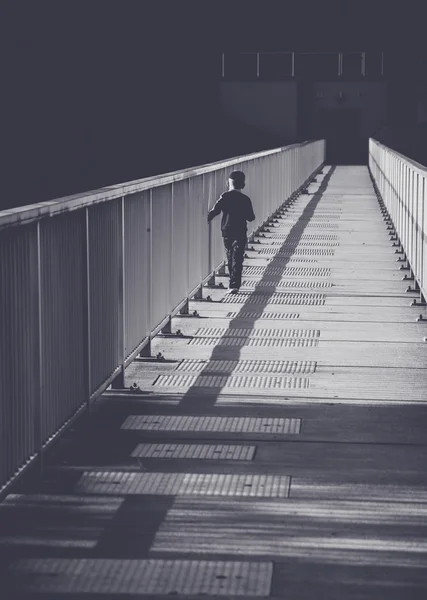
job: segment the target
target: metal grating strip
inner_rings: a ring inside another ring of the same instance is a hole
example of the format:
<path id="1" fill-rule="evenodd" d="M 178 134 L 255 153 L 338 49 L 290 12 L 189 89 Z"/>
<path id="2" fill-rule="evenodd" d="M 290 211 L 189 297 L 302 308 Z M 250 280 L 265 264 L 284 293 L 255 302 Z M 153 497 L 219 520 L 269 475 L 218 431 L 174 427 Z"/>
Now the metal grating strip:
<path id="1" fill-rule="evenodd" d="M 207 373 L 207 372 L 214 373 L 266 373 L 289 374 L 311 374 L 315 372 L 317 364 L 316 361 L 293 361 L 271 360 L 244 360 L 238 361 L 234 360 L 211 360 L 205 361 L 197 359 L 184 359 L 174 371 L 193 371 Z"/>
<path id="2" fill-rule="evenodd" d="M 261 417 L 231 417 L 209 416 L 130 415 L 124 422 L 121 428 L 127 430 L 152 431 L 185 432 L 233 433 L 270 434 L 299 434 L 301 430 L 301 419 L 297 418 Z"/>
<path id="3" fill-rule="evenodd" d="M 323 224 L 324 223 L 336 222 L 340 220 L 342 216 L 337 214 L 333 215 L 314 215 L 308 218 L 304 217 L 303 215 L 299 216 L 295 213 L 284 217 L 278 217 L 278 223 L 273 221 L 270 227 L 274 227 L 276 226 L 281 227 L 287 224 L 300 224 L 305 226 L 307 224 L 316 225 L 319 223 Z"/>
<path id="4" fill-rule="evenodd" d="M 189 345 L 208 346 L 212 346 L 253 347 L 255 346 L 260 347 L 317 347 L 319 340 L 315 339 L 287 338 L 289 339 L 254 339 L 248 338 L 244 339 L 238 338 L 195 338 L 189 341 Z"/>
<path id="5" fill-rule="evenodd" d="M 250 376 L 234 375 L 236 376 L 206 375 L 202 374 L 200 375 L 162 375 L 157 378 L 153 385 L 167 387 L 190 387 L 241 388 L 266 389 L 309 389 L 309 378 L 272 376 Z"/>
<path id="6" fill-rule="evenodd" d="M 285 250 L 282 252 L 279 250 L 278 252 L 275 248 L 260 248 L 255 250 L 260 254 L 273 254 L 277 256 L 284 255 L 291 257 L 295 254 L 298 255 L 303 255 L 332 256 L 335 254 L 335 250 L 328 248 L 314 248 L 316 249 L 308 248 L 297 248 L 290 252 Z"/>
<path id="7" fill-rule="evenodd" d="M 229 460 L 252 461 L 255 454 L 256 446 L 241 445 L 213 444 L 139 444 L 132 453 L 132 457 L 145 458 L 154 458 L 212 460 Z"/>
<path id="8" fill-rule="evenodd" d="M 318 267 L 314 268 L 304 267 L 293 267 L 283 268 L 275 266 L 245 266 L 243 270 L 243 275 L 260 275 L 265 276 L 269 275 L 298 276 L 329 277 L 331 274 L 331 269 Z"/>
<path id="9" fill-rule="evenodd" d="M 273 562 L 216 561 L 152 559 L 84 558 L 31 558 L 14 561 L 9 568 L 15 590 L 19 594 L 32 592 L 45 594 L 56 593 L 119 595 L 170 595 L 175 597 L 179 595 L 239 596 L 247 597 L 254 596 L 266 597 L 270 594 L 273 566 Z"/>
<path id="10" fill-rule="evenodd" d="M 331 288 L 335 285 L 331 282 L 327 281 L 319 281 L 313 280 L 309 281 L 291 280 L 266 281 L 264 280 L 243 280 L 241 284 L 244 288 L 271 287 L 281 287 L 304 288 L 308 288 L 312 289 L 317 288 Z"/>
<path id="11" fill-rule="evenodd" d="M 320 336 L 320 330 L 316 329 L 291 329 L 243 328 L 231 328 L 231 329 L 215 327 L 204 327 L 198 329 L 195 335 L 201 337 L 209 337 L 222 338 L 226 337 L 235 338 L 255 338 L 259 339 L 288 338 L 314 338 Z"/>
<path id="12" fill-rule="evenodd" d="M 253 257 L 271 262 L 274 260 L 275 265 L 284 263 L 287 265 L 295 263 L 318 263 L 319 260 L 302 256 L 298 256 L 280 255 L 281 254 L 274 256 L 274 258 L 267 257 L 261 256 L 263 257 Z"/>
<path id="13" fill-rule="evenodd" d="M 337 234 L 305 234 L 297 236 L 293 234 L 279 233 L 266 233 L 266 239 L 271 238 L 281 238 L 285 239 L 289 242 L 301 241 L 302 244 L 315 241 L 338 241 L 339 238 Z"/>
<path id="14" fill-rule="evenodd" d="M 170 495 L 202 495 L 256 497 L 287 498 L 289 494 L 290 477 L 281 475 L 232 474 L 149 472 L 137 472 L 85 471 L 76 485 L 74 492 L 79 493 L 107 494 Z"/>
<path id="15" fill-rule="evenodd" d="M 297 220 L 286 220 L 284 223 L 277 226 L 282 229 L 288 226 L 290 228 L 294 228 L 298 226 L 304 230 L 307 228 L 319 228 L 338 229 L 340 225 L 336 223 L 326 223 L 320 222 L 316 223 L 312 223 L 308 220 L 304 222 L 301 218 Z"/>
<path id="16" fill-rule="evenodd" d="M 266 304 L 307 305 L 324 305 L 327 297 L 323 294 L 295 293 L 285 293 L 275 292 L 271 293 L 253 292 L 238 292 L 236 295 L 226 294 L 221 301 L 223 303 L 236 303 L 259 304 Z"/>
<path id="17" fill-rule="evenodd" d="M 226 317 L 229 318 L 237 318 L 235 317 L 244 318 L 269 319 L 276 319 L 280 320 L 285 319 L 297 319 L 301 316 L 297 313 L 268 312 L 242 311 L 243 312 L 231 312 L 227 313 Z"/>
<path id="18" fill-rule="evenodd" d="M 310 242 L 300 243 L 296 241 L 292 243 L 293 242 L 286 242 L 281 240 L 277 240 L 271 239 L 271 241 L 267 238 L 260 243 L 270 246 L 279 246 L 284 248 L 288 247 L 293 247 L 297 246 L 299 247 L 303 246 L 330 247 L 337 247 L 340 245 L 338 241 L 326 241 Z"/>
<path id="19" fill-rule="evenodd" d="M 340 209 L 336 212 L 322 213 L 315 211 L 310 219 L 304 218 L 301 220 L 307 220 L 330 219 L 340 219 L 342 215 L 342 209 Z M 276 218 L 283 220 L 288 220 L 290 216 L 291 218 L 295 218 L 296 215 L 300 214 L 302 218 L 302 214 L 296 211 L 289 211 L 282 215 Z"/>

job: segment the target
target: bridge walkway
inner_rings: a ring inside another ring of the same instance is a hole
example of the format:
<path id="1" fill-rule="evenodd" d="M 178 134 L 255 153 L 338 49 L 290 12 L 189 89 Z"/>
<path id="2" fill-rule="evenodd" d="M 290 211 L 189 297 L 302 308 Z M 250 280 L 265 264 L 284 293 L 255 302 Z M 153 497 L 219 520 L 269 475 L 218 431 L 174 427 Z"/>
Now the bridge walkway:
<path id="1" fill-rule="evenodd" d="M 151 598 L 265 597 L 298 600 L 326 598 L 330 600 L 426 598 L 427 588 L 427 350 L 425 321 L 416 321 L 421 309 L 410 305 L 418 296 L 405 276 L 380 212 L 367 167 L 325 167 L 308 191 L 285 208 L 247 247 L 242 288 L 234 297 L 227 292 L 227 276 L 217 276 L 215 287 L 204 287 L 203 298 L 191 301 L 189 315 L 175 316 L 171 329 L 152 340 L 152 358 L 137 358 L 126 370 L 126 385 L 137 385 L 137 392 L 107 390 L 90 415 L 62 437 L 41 486 L 27 482 L 0 505 L 2 575 L 10 597 L 35 597 L 118 598 L 141 595 Z"/>

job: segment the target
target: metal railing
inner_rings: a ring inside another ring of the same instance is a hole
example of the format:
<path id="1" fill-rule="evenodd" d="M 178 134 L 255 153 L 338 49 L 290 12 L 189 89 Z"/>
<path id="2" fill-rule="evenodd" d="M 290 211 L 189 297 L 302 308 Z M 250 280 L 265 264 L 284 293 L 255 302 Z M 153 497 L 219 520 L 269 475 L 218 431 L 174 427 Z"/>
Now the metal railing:
<path id="1" fill-rule="evenodd" d="M 411 275 L 404 277 L 409 280 L 414 279 L 414 289 L 420 291 L 422 304 L 427 297 L 427 224 L 426 189 L 427 169 L 421 165 L 404 156 L 373 139 L 369 139 L 369 167 L 374 181 L 390 220 L 390 230 L 397 254 L 402 255 L 399 259 L 403 264 L 401 268 L 411 270 Z"/>
<path id="2" fill-rule="evenodd" d="M 219 222 L 207 225 L 207 213 L 222 192 L 230 170 L 241 169 L 246 173 L 248 195 L 252 198 L 256 217 L 249 233 L 253 233 L 288 198 L 305 184 L 324 162 L 325 142 L 316 141 L 240 157 L 196 168 L 131 182 L 57 200 L 0 212 L 0 436 L 0 491 L 4 492 L 30 462 L 41 458 L 49 443 L 112 383 L 124 387 L 124 369 L 137 355 L 150 353 L 150 339 L 169 324 L 173 314 L 188 311 L 188 299 L 201 292 L 201 287 L 225 261 Z"/>
<path id="3" fill-rule="evenodd" d="M 380 51 L 373 52 L 355 51 L 306 52 L 294 51 L 252 51 L 238 52 L 228 51 L 221 53 L 221 79 L 226 80 L 276 80 L 299 79 L 331 80 L 335 81 L 348 80 L 356 80 L 360 81 L 373 79 L 377 80 L 384 77 L 384 52 Z"/>

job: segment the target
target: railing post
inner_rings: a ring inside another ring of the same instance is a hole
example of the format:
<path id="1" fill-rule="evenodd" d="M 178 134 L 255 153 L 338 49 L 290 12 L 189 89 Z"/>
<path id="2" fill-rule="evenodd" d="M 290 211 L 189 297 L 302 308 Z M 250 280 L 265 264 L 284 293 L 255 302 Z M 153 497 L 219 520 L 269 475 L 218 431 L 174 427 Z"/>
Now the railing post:
<path id="1" fill-rule="evenodd" d="M 92 383 L 91 378 L 91 321 L 90 298 L 90 256 L 89 233 L 89 209 L 87 206 L 84 210 L 85 219 L 84 226 L 83 251 L 83 259 L 84 263 L 83 268 L 84 275 L 83 292 L 84 318 L 83 328 L 84 344 L 83 365 L 84 371 L 86 400 L 87 408 L 90 414 L 91 406 Z"/>
<path id="2" fill-rule="evenodd" d="M 33 283 L 35 290 L 36 305 L 35 309 L 36 319 L 36 338 L 37 348 L 36 352 L 37 358 L 37 380 L 34 389 L 34 396 L 35 400 L 34 411 L 34 436 L 38 467 L 38 480 L 37 484 L 40 484 L 43 473 L 44 463 L 43 438 L 43 419 L 42 408 L 43 386 L 43 352 L 42 333 L 43 329 L 42 316 L 42 285 L 41 262 L 41 240 L 40 221 L 37 221 L 36 228 L 36 271 Z"/>
<path id="3" fill-rule="evenodd" d="M 125 321 L 126 317 L 125 312 L 125 211 L 125 201 L 124 196 L 121 197 L 120 216 L 120 220 L 119 224 L 120 230 L 119 261 L 119 291 L 118 304 L 119 326 L 119 340 L 120 360 L 121 364 L 119 373 L 112 382 L 112 389 L 125 389 L 125 356 L 126 352 L 125 347 L 126 342 L 125 327 Z"/>
<path id="4" fill-rule="evenodd" d="M 147 231 L 148 235 L 147 240 L 148 264 L 146 285 L 148 290 L 147 297 L 147 316 L 148 328 L 146 332 L 148 339 L 144 347 L 140 350 L 139 355 L 142 358 L 151 357 L 151 339 L 150 337 L 152 325 L 152 243 L 153 239 L 152 230 L 153 226 L 152 207 L 152 188 L 149 193 L 148 214 L 148 224 Z"/>

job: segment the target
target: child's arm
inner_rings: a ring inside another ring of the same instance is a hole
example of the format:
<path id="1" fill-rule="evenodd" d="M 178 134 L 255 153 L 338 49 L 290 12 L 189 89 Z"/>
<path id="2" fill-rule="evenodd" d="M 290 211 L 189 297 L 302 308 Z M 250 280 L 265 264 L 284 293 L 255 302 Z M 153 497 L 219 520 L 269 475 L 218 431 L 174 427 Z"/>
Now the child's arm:
<path id="1" fill-rule="evenodd" d="M 255 215 L 253 209 L 252 203 L 250 199 L 248 197 L 247 212 L 246 220 L 250 222 L 255 220 Z"/>
<path id="2" fill-rule="evenodd" d="M 222 194 L 214 206 L 208 213 L 207 220 L 208 218 L 208 223 L 216 216 L 220 214 L 222 210 Z"/>

